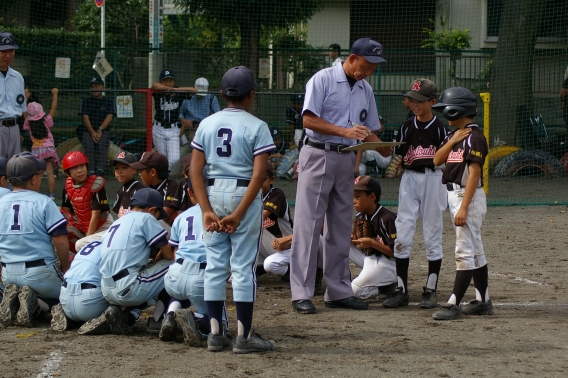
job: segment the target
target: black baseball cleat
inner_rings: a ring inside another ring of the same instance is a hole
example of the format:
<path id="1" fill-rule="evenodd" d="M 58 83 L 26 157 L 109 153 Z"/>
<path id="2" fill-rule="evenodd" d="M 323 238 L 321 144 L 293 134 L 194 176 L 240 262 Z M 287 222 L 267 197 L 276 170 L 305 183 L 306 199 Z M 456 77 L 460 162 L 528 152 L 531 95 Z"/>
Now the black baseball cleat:
<path id="1" fill-rule="evenodd" d="M 432 318 L 436 320 L 454 320 L 462 318 L 462 311 L 460 307 L 454 304 L 448 303 L 442 305 L 441 309 L 433 314 Z"/>
<path id="2" fill-rule="evenodd" d="M 422 299 L 420 303 L 419 302 L 419 307 L 423 309 L 432 309 L 438 307 L 436 291 L 427 287 L 424 287 L 423 290 Z"/>
<path id="3" fill-rule="evenodd" d="M 176 337 L 177 328 L 177 324 L 173 312 L 165 315 L 161 325 L 161 328 L 159 332 L 159 337 L 161 341 L 175 341 Z"/>
<path id="4" fill-rule="evenodd" d="M 316 313 L 316 308 L 313 304 L 311 300 L 307 299 L 303 300 L 298 300 L 292 301 L 292 306 L 295 312 L 299 313 L 300 314 L 312 314 Z"/>
<path id="5" fill-rule="evenodd" d="M 493 315 L 494 312 L 491 300 L 489 300 L 486 302 L 482 302 L 477 300 L 469 301 L 469 304 L 461 307 L 462 313 L 465 315 Z"/>
<path id="6" fill-rule="evenodd" d="M 177 324 L 181 327 L 186 344 L 193 347 L 200 347 L 208 340 L 208 335 L 205 335 L 200 332 L 195 321 L 193 312 L 188 309 L 178 309 L 175 313 L 175 317 Z"/>
<path id="7" fill-rule="evenodd" d="M 3 299 L 0 305 L 0 325 L 4 327 L 12 326 L 16 318 L 17 313 L 20 305 L 18 298 L 19 291 L 19 287 L 14 284 L 8 284 L 5 288 Z"/>
<path id="8" fill-rule="evenodd" d="M 409 294 L 404 292 L 402 287 L 398 287 L 387 299 L 382 302 L 382 306 L 386 308 L 396 308 L 402 306 L 407 306 L 409 303 Z"/>
<path id="9" fill-rule="evenodd" d="M 358 299 L 353 296 L 341 299 L 332 301 L 325 301 L 324 303 L 326 307 L 331 308 L 342 308 L 356 310 L 367 310 L 369 307 L 368 303 Z"/>

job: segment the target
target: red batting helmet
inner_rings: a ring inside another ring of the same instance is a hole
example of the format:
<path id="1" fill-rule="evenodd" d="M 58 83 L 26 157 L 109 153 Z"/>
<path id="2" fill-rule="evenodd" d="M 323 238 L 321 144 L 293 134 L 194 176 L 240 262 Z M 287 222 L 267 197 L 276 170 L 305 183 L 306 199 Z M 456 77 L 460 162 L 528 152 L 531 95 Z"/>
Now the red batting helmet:
<path id="1" fill-rule="evenodd" d="M 77 151 L 71 151 L 66 154 L 63 158 L 62 164 L 63 166 L 63 170 L 66 171 L 69 169 L 77 166 L 83 164 L 87 165 L 89 162 L 87 157 L 83 152 Z"/>

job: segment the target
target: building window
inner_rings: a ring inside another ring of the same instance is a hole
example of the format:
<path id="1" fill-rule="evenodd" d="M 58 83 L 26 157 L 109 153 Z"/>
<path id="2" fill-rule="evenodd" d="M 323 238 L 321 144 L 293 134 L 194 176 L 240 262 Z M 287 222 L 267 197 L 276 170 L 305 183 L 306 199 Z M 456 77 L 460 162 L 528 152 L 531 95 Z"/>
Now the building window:
<path id="1" fill-rule="evenodd" d="M 544 12 L 537 34 L 537 42 L 545 42 L 552 41 L 556 42 L 560 39 L 565 39 L 567 36 L 566 23 L 566 19 L 568 15 L 566 1 L 550 0 L 546 0 L 541 3 L 545 8 Z M 503 7 L 503 0 L 487 0 L 487 22 L 486 26 L 487 40 L 496 42 L 499 35 L 499 29 Z"/>

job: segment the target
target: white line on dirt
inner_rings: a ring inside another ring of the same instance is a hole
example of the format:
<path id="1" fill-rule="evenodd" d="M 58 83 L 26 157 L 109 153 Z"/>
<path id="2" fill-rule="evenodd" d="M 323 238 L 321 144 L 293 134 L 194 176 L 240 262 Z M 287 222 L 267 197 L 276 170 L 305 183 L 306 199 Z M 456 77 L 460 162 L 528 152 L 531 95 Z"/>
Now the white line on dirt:
<path id="1" fill-rule="evenodd" d="M 41 372 L 37 376 L 37 378 L 45 378 L 54 377 L 55 373 L 57 373 L 61 362 L 63 358 L 63 353 L 59 349 L 52 352 L 48 358 L 43 362 L 43 366 Z"/>
<path id="2" fill-rule="evenodd" d="M 525 278 L 520 277 L 513 274 L 503 274 L 496 272 L 490 272 L 489 275 L 492 276 L 500 277 L 511 278 L 517 281 L 528 284 L 542 286 L 551 286 L 548 284 L 530 280 Z"/>

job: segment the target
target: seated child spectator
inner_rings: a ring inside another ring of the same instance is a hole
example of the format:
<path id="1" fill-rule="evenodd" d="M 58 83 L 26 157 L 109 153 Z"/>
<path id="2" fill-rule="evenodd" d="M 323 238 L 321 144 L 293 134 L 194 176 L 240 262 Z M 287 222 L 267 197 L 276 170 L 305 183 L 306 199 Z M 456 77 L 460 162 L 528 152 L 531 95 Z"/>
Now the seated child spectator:
<path id="1" fill-rule="evenodd" d="M 41 312 L 48 312 L 58 301 L 63 273 L 69 268 L 69 247 L 67 239 L 67 223 L 52 200 L 38 193 L 45 164 L 43 160 L 37 160 L 29 151 L 14 156 L 7 162 L 6 173 L 15 190 L 0 197 L 0 213 L 4 215 L 0 219 L 0 244 L 2 248 L 2 280 L 5 286 L 4 296 L 0 305 L 0 325 L 6 327 L 14 324 L 27 327 L 33 326 L 34 320 Z M 59 256 L 61 268 L 55 263 Z"/>
<path id="2" fill-rule="evenodd" d="M 354 207 L 357 212 L 356 219 L 364 219 L 372 223 L 376 238 L 361 238 L 357 239 L 353 236 L 349 254 L 350 260 L 362 270 L 357 278 L 352 281 L 352 289 L 355 297 L 363 300 L 379 296 L 380 301 L 385 299 L 396 289 L 396 264 L 393 253 L 394 240 L 396 239 L 395 214 L 380 204 L 381 188 L 377 180 L 369 176 L 360 176 L 355 179 L 354 194 Z M 366 255 L 361 249 L 372 248 L 372 254 Z"/>
<path id="3" fill-rule="evenodd" d="M 85 154 L 79 151 L 71 151 L 63 157 L 63 168 L 67 176 L 63 190 L 61 212 L 66 217 L 71 252 L 76 252 L 86 245 L 93 241 L 98 240 L 102 237 L 101 231 L 106 231 L 113 222 L 105 188 L 105 178 L 89 174 L 88 166 L 89 162 Z"/>
<path id="4" fill-rule="evenodd" d="M 276 150 L 271 153 L 268 157 L 269 160 L 275 168 L 280 164 L 282 158 L 289 149 L 288 143 L 283 140 L 282 133 L 280 129 L 276 127 L 270 129 L 274 144 L 276 146 Z"/>
<path id="5" fill-rule="evenodd" d="M 291 103 L 286 110 L 286 121 L 290 126 L 290 131 L 293 138 L 292 140 L 297 147 L 300 141 L 303 129 L 303 119 L 301 114 L 303 107 L 305 94 L 292 94 L 290 97 L 290 101 Z"/>

